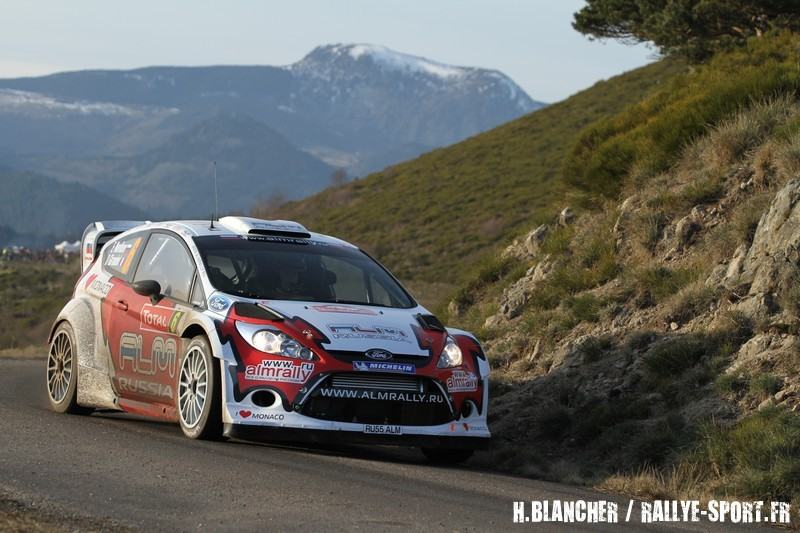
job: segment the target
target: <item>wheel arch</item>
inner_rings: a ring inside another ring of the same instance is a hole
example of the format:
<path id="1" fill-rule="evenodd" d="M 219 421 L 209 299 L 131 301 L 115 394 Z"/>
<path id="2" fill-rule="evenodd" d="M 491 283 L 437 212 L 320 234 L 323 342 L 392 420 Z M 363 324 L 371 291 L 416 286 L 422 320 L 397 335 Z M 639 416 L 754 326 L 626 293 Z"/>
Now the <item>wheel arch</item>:
<path id="1" fill-rule="evenodd" d="M 213 357 L 229 361 L 235 362 L 232 352 L 228 343 L 223 344 L 214 321 L 210 317 L 203 313 L 192 313 L 196 315 L 183 328 L 181 332 L 180 337 L 184 339 L 190 339 L 198 335 L 204 335 L 207 339 L 210 345 Z"/>

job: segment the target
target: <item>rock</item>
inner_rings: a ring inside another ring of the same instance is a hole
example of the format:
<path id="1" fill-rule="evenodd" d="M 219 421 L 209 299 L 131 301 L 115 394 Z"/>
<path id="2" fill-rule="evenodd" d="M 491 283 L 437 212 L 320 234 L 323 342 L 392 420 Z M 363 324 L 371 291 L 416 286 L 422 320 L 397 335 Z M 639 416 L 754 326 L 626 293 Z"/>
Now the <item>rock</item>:
<path id="1" fill-rule="evenodd" d="M 631 372 L 623 379 L 622 387 L 629 390 L 633 388 L 641 379 L 641 374 L 637 372 Z"/>
<path id="2" fill-rule="evenodd" d="M 655 392 L 645 395 L 643 399 L 648 403 L 657 403 L 663 400 L 663 398 L 662 394 Z"/>
<path id="3" fill-rule="evenodd" d="M 705 281 L 705 286 L 713 288 L 720 286 L 725 278 L 728 267 L 724 264 L 720 264 L 713 268 L 711 273 Z"/>
<path id="4" fill-rule="evenodd" d="M 684 250 L 693 243 L 695 237 L 701 228 L 700 224 L 694 216 L 690 214 L 678 221 L 675 226 L 675 247 L 679 250 Z"/>
<path id="5" fill-rule="evenodd" d="M 800 179 L 793 179 L 777 192 L 767 211 L 761 218 L 754 235 L 752 243 L 743 259 L 739 259 L 739 249 L 731 264 L 727 277 L 732 278 L 739 270 L 738 283 L 749 285 L 749 295 L 784 293 L 795 283 L 800 257 Z"/>
<path id="6" fill-rule="evenodd" d="M 773 400 L 772 398 L 768 398 L 760 403 L 757 408 L 757 410 L 762 410 L 768 407 L 773 405 Z"/>
<path id="7" fill-rule="evenodd" d="M 778 391 L 774 396 L 774 398 L 775 402 L 779 403 L 786 399 L 789 393 L 789 391 L 785 390 Z"/>
<path id="8" fill-rule="evenodd" d="M 538 338 L 531 353 L 529 357 L 529 362 L 533 362 L 538 358 L 541 353 L 541 342 Z"/>
<path id="9" fill-rule="evenodd" d="M 671 322 L 669 327 L 671 331 L 675 331 L 679 329 L 680 326 L 675 322 Z"/>
<path id="10" fill-rule="evenodd" d="M 456 300 L 451 300 L 448 305 L 448 312 L 451 317 L 458 317 L 461 313 L 462 310 L 460 306 Z"/>
<path id="11" fill-rule="evenodd" d="M 722 280 L 726 287 L 732 288 L 737 285 L 738 285 L 744 268 L 744 264 L 747 257 L 748 249 L 746 245 L 740 245 L 735 251 L 732 259 L 729 264 L 726 272 Z"/>
<path id="12" fill-rule="evenodd" d="M 567 226 L 573 222 L 575 217 L 574 213 L 570 207 L 565 207 L 561 212 L 559 216 L 558 223 L 562 226 Z"/>
<path id="13" fill-rule="evenodd" d="M 499 313 L 494 315 L 487 317 L 484 323 L 484 328 L 491 329 L 495 328 L 501 325 L 503 321 L 503 315 Z"/>
<path id="14" fill-rule="evenodd" d="M 528 301 L 537 284 L 547 278 L 552 270 L 553 264 L 549 261 L 549 257 L 545 256 L 536 266 L 529 269 L 525 276 L 521 278 L 504 290 L 500 300 L 500 311 L 506 318 L 511 319 L 519 315 L 522 309 Z"/>
<path id="15" fill-rule="evenodd" d="M 550 230 L 549 225 L 543 224 L 533 230 L 524 238 L 522 243 L 525 251 L 532 256 L 536 255 L 539 251 L 541 244 L 546 238 Z"/>

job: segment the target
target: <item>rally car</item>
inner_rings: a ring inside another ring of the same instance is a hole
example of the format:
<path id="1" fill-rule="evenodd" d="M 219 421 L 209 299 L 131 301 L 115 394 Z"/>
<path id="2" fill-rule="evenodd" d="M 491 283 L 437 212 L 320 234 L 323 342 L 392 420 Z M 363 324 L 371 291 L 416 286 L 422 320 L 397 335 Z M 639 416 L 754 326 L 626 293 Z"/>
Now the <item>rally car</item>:
<path id="1" fill-rule="evenodd" d="M 158 222 L 118 221 L 94 222 L 85 229 L 81 246 L 82 273 L 71 299 L 59 314 L 50 333 L 46 388 L 52 408 L 58 412 L 85 413 L 95 409 L 111 409 L 178 422 L 186 436 L 200 440 L 226 437 L 358 442 L 419 446 L 432 461 L 460 462 L 488 442 L 487 414 L 489 365 L 477 339 L 467 332 L 448 328 L 417 302 L 385 268 L 357 247 L 336 238 L 310 232 L 297 222 L 225 216 L 219 220 Z"/>

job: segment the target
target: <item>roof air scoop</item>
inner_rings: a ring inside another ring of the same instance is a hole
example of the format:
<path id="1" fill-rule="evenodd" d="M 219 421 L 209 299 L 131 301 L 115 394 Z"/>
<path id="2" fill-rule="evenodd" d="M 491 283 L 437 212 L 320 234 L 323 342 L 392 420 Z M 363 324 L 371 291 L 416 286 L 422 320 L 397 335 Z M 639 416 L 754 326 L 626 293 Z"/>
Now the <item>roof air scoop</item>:
<path id="1" fill-rule="evenodd" d="M 250 217 L 227 216 L 219 219 L 219 224 L 232 231 L 238 234 L 247 235 L 279 236 L 297 238 L 310 238 L 311 234 L 305 227 L 298 223 L 293 221 L 279 220 L 263 220 Z"/>

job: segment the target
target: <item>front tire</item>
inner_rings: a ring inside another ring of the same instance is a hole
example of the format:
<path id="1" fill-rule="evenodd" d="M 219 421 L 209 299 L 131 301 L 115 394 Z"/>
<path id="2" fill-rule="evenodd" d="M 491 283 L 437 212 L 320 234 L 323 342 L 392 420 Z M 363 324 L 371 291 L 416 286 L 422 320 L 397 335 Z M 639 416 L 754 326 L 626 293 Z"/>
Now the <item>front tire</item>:
<path id="1" fill-rule="evenodd" d="M 91 410 L 79 406 L 77 402 L 77 393 L 78 361 L 74 330 L 68 322 L 63 322 L 58 325 L 53 335 L 48 352 L 46 375 L 48 398 L 52 410 L 59 413 L 82 414 L 88 414 Z"/>
<path id="2" fill-rule="evenodd" d="M 460 464 L 468 460 L 473 455 L 474 451 L 469 449 L 432 448 L 423 447 L 421 450 L 430 463 L 445 465 L 453 465 Z"/>
<path id="3" fill-rule="evenodd" d="M 177 384 L 177 406 L 181 428 L 186 436 L 193 439 L 210 440 L 220 439 L 222 435 L 221 402 L 221 388 L 220 369 L 212 355 L 208 340 L 203 336 L 197 336 L 190 341 L 183 356 Z"/>

